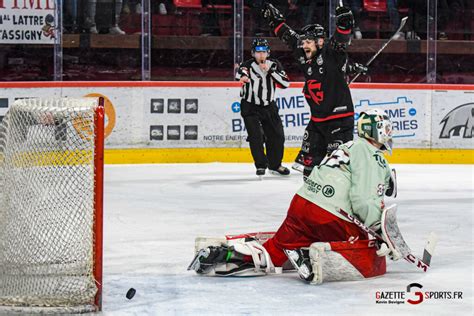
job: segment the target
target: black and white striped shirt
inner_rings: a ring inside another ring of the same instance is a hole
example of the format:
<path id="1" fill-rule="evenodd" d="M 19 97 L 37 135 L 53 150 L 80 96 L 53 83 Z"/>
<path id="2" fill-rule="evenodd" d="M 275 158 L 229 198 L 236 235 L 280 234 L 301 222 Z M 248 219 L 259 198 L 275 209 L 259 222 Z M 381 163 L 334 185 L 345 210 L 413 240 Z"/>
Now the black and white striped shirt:
<path id="1" fill-rule="evenodd" d="M 268 67 L 268 71 L 263 71 L 254 59 L 245 61 L 241 64 L 236 74 L 235 79 L 240 80 L 244 75 L 249 78 L 250 82 L 244 84 L 241 91 L 240 96 L 245 100 L 250 103 L 262 106 L 266 106 L 275 100 L 275 92 L 277 85 L 282 88 L 286 88 L 290 86 L 289 78 L 278 61 L 266 59 L 266 63 Z"/>

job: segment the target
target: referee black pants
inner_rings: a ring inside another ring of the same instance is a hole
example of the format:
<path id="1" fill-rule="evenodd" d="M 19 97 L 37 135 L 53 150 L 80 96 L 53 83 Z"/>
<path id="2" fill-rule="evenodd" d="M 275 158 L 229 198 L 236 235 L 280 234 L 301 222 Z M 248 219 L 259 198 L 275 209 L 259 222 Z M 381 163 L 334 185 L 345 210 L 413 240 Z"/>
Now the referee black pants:
<path id="1" fill-rule="evenodd" d="M 249 144 L 256 168 L 267 168 L 274 170 L 280 166 L 283 157 L 284 149 L 284 140 L 285 142 L 283 127 L 275 101 L 267 106 L 261 106 L 250 103 L 241 99 L 241 112 L 247 132 L 248 136 L 247 140 Z M 266 152 L 265 154 L 264 145 L 265 144 Z"/>

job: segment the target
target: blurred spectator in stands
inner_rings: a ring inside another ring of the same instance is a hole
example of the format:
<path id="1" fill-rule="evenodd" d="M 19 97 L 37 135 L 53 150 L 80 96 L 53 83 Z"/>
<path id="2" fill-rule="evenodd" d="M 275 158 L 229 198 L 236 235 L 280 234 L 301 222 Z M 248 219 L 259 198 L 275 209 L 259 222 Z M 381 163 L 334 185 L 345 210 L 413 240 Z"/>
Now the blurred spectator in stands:
<path id="1" fill-rule="evenodd" d="M 296 4 L 298 12 L 298 16 L 301 16 L 301 22 L 302 26 L 316 23 L 321 25 L 327 28 L 327 13 L 325 9 L 325 0 L 297 0 Z"/>
<path id="2" fill-rule="evenodd" d="M 437 24 L 438 32 L 438 39 L 441 40 L 448 40 L 447 33 L 446 35 L 447 24 L 449 20 L 449 14 L 450 12 L 448 4 L 448 0 L 438 0 L 437 12 L 438 26 Z"/>
<path id="3" fill-rule="evenodd" d="M 97 0 L 87 0 L 85 12 L 84 23 L 84 28 L 91 34 L 98 34 L 98 30 L 96 24 L 96 14 Z M 120 14 L 122 10 L 122 0 L 114 0 L 115 6 L 114 11 L 113 9 L 114 14 L 112 17 L 112 21 L 111 25 L 108 30 L 109 30 L 109 34 L 119 35 L 123 35 L 126 33 L 121 30 L 118 24 L 120 18 Z"/>
<path id="4" fill-rule="evenodd" d="M 167 15 L 169 11 L 174 11 L 174 7 L 173 2 L 172 0 L 152 0 L 156 3 L 158 3 L 158 13 L 161 15 Z M 155 8 L 157 7 L 155 6 L 154 6 Z"/>
<path id="5" fill-rule="evenodd" d="M 137 14 L 141 14 L 141 0 L 123 0 L 122 13 L 125 14 L 129 14 L 132 12 L 136 13 Z"/>
<path id="6" fill-rule="evenodd" d="M 288 12 L 291 4 L 292 4 L 293 1 L 291 0 L 269 0 L 268 3 L 272 3 L 284 16 L 288 16 Z"/>
<path id="7" fill-rule="evenodd" d="M 362 1 L 360 0 L 343 0 L 344 6 L 349 7 L 350 7 L 351 10 L 353 14 L 355 22 L 353 30 L 353 34 L 355 39 L 362 39 L 362 35 L 360 27 L 360 18 L 362 10 Z"/>
<path id="8" fill-rule="evenodd" d="M 252 21 L 251 27 L 253 28 L 251 32 L 255 37 L 259 37 L 272 36 L 267 29 L 266 23 L 263 19 L 260 12 L 262 6 L 265 0 L 244 0 L 244 5 L 250 8 L 250 12 Z M 244 27 L 249 27 L 248 25 L 244 25 Z"/>
<path id="9" fill-rule="evenodd" d="M 387 0 L 387 9 L 389 17 L 390 23 L 391 31 L 394 32 L 397 30 L 400 25 L 400 18 L 399 11 L 398 0 Z M 403 39 L 405 35 L 401 30 L 401 32 L 396 33 L 394 39 L 398 40 L 399 39 Z"/>
<path id="10" fill-rule="evenodd" d="M 267 23 L 262 18 L 260 11 L 262 7 L 265 2 L 271 3 L 279 8 L 283 11 L 287 12 L 292 4 L 293 5 L 299 0 L 244 0 L 244 5 L 250 9 L 250 13 L 244 13 L 247 14 L 251 14 L 253 23 L 249 26 L 248 24 L 243 27 L 252 27 L 251 33 L 257 37 L 274 36 L 267 27 Z M 233 0 L 229 0 L 225 2 L 233 4 Z"/>
<path id="11" fill-rule="evenodd" d="M 77 22 L 78 15 L 77 14 L 77 7 L 78 5 L 77 0 L 66 0 L 64 1 L 64 5 L 65 13 L 63 22 L 64 30 L 62 30 L 66 33 L 78 33 L 79 29 Z"/>
<path id="12" fill-rule="evenodd" d="M 221 36 L 220 28 L 219 23 L 219 16 L 217 10 L 215 6 L 224 4 L 231 5 L 230 1 L 218 0 L 202 0 L 202 4 L 203 8 L 207 8 L 209 12 L 205 14 L 201 14 L 202 32 L 201 36 Z"/>
<path id="13" fill-rule="evenodd" d="M 153 14 L 167 15 L 169 10 L 173 7 L 173 1 L 171 0 L 152 0 L 151 4 L 153 9 Z M 131 14 L 129 13 L 133 12 L 136 14 L 140 14 L 142 13 L 142 9 L 141 0 L 123 0 L 123 6 L 122 13 L 127 14 Z"/>
<path id="14" fill-rule="evenodd" d="M 428 18 L 427 11 L 428 13 L 427 0 L 403 0 L 404 6 L 408 7 L 408 19 L 406 29 L 406 39 L 426 39 L 426 34 Z M 446 29 L 449 13 L 449 8 L 446 0 L 438 0 L 437 3 L 437 18 L 436 16 L 438 35 L 438 39 L 443 40 L 447 40 Z"/>
<path id="15" fill-rule="evenodd" d="M 461 31 L 463 34 L 463 40 L 471 40 L 473 32 L 472 27 L 472 23 L 474 7 L 474 1 L 470 0 L 451 0 L 449 2 L 451 17 L 452 20 L 461 24 L 459 28 L 456 28 L 457 31 Z"/>

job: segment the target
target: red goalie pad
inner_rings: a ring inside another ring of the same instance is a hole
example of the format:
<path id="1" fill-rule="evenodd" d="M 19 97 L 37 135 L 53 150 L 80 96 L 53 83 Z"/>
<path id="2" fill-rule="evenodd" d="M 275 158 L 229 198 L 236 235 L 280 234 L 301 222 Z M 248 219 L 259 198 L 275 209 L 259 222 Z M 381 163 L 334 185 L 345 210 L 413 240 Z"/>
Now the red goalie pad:
<path id="1" fill-rule="evenodd" d="M 376 277 L 386 273 L 386 258 L 377 256 L 375 242 L 374 240 L 358 240 L 353 242 L 348 241 L 328 242 L 332 251 L 338 253 L 361 273 L 366 278 Z"/>

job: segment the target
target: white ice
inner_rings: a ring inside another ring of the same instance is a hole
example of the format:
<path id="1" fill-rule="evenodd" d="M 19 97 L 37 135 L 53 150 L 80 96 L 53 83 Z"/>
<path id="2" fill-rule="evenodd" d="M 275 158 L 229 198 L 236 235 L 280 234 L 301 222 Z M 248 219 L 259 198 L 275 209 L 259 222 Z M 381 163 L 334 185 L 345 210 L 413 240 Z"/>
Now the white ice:
<path id="1" fill-rule="evenodd" d="M 104 260 L 103 310 L 106 315 L 343 315 L 473 315 L 473 255 L 474 167 L 466 165 L 397 165 L 399 194 L 397 198 L 399 227 L 412 250 L 421 256 L 425 239 L 432 230 L 440 236 L 430 271 L 423 274 L 403 260 L 388 263 L 387 274 L 382 277 L 363 281 L 325 283 L 319 286 L 307 285 L 294 273 L 251 278 L 230 278 L 202 277 L 186 269 L 193 256 L 195 236 L 222 237 L 226 234 L 276 230 L 284 218 L 291 199 L 302 183 L 302 175 L 295 173 L 286 178 L 268 175 L 261 181 L 255 176 L 253 164 L 206 164 L 106 165 L 105 181 Z M 421 304 L 381 305 L 375 303 L 375 291 L 405 291 L 408 284 L 415 282 L 423 285 L 422 291 L 463 291 L 462 300 L 424 300 Z M 130 301 L 124 296 L 131 286 L 137 290 L 135 297 Z"/>

